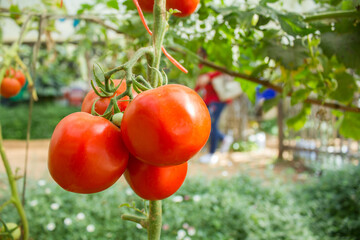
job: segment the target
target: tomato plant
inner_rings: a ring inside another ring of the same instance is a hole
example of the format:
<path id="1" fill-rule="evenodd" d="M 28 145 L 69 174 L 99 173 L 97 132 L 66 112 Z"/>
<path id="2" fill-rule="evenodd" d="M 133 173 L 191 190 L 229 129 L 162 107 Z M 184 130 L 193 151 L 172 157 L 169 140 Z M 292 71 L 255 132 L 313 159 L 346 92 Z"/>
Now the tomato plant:
<path id="1" fill-rule="evenodd" d="M 170 166 L 162 167 L 154 166 L 143 162 L 130 155 L 127 169 L 124 174 L 127 182 L 137 195 L 144 199 L 151 200 L 159 200 L 164 199 L 170 196 L 176 192 L 180 188 L 184 181 L 187 173 L 188 163 L 186 162 L 182 164 L 174 166 Z"/>
<path id="2" fill-rule="evenodd" d="M 146 163 L 159 166 L 165 166 L 181 164 L 188 160 L 200 150 L 205 144 L 209 136 L 211 127 L 209 112 L 205 104 L 199 95 L 191 89 L 182 85 L 170 84 L 158 88 L 149 90 L 141 93 L 130 103 L 124 113 L 121 125 L 122 135 L 124 141 L 131 154 Z"/>
<path id="3" fill-rule="evenodd" d="M 182 12 L 178 13 L 173 14 L 178 17 L 185 17 L 191 15 L 196 9 L 199 3 L 199 0 L 185 0 L 181 1 L 175 0 L 167 0 L 166 5 L 167 10 L 172 9 L 176 9 Z M 153 12 L 154 0 L 138 0 L 142 10 L 145 12 Z"/>
<path id="4" fill-rule="evenodd" d="M 104 98 L 100 98 L 95 92 L 93 89 L 88 92 L 84 99 L 82 104 L 81 111 L 84 112 L 91 113 L 91 111 L 93 104 L 96 100 L 98 100 L 95 105 L 95 110 L 98 114 L 103 115 L 108 106 L 112 97 L 116 95 L 120 95 L 122 93 L 126 90 L 126 81 L 124 80 L 113 80 L 113 81 L 116 87 L 120 84 L 120 86 L 116 91 L 113 96 Z M 117 103 L 120 110 L 120 111 L 124 111 L 127 106 L 129 102 L 129 96 L 122 97 Z M 136 96 L 137 94 L 134 90 L 133 92 L 133 96 Z M 99 88 L 96 89 L 99 91 Z"/>
<path id="5" fill-rule="evenodd" d="M 8 77 L 4 77 L 1 83 L 0 94 L 1 95 L 5 98 L 9 98 L 14 96 L 18 94 L 20 92 L 21 88 L 21 83 L 15 78 Z"/>
<path id="6" fill-rule="evenodd" d="M 78 112 L 69 115 L 60 121 L 55 129 L 50 142 L 48 165 L 50 173 L 54 180 L 64 189 L 72 192 L 81 193 L 94 193 L 104 190 L 114 184 L 124 172 L 126 168 L 128 160 L 128 152 L 121 139 L 120 129 L 104 118 L 95 116 L 82 112 Z"/>

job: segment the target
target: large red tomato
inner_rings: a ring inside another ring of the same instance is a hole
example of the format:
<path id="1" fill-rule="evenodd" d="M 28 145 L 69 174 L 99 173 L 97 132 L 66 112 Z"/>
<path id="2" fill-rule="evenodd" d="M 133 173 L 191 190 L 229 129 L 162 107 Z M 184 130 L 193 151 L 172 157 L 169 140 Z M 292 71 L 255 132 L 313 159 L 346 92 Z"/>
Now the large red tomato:
<path id="1" fill-rule="evenodd" d="M 16 95 L 20 92 L 21 88 L 21 84 L 20 83 L 17 79 L 9 77 L 4 77 L 1 83 L 0 91 L 0 95 L 1 95 L 5 98 L 9 98 Z"/>
<path id="2" fill-rule="evenodd" d="M 146 163 L 159 166 L 177 165 L 185 162 L 198 152 L 205 144 L 209 136 L 211 128 L 211 119 L 207 107 L 199 95 L 191 89 L 182 85 L 170 84 L 146 91 L 139 94 L 128 106 L 124 113 L 121 125 L 122 135 L 124 142 L 131 154 Z"/>
<path id="3" fill-rule="evenodd" d="M 125 172 L 125 177 L 128 183 L 137 195 L 144 199 L 151 200 L 160 200 L 168 197 L 175 193 L 179 189 L 183 183 L 185 179 L 187 172 L 187 162 L 175 166 L 159 167 L 147 164 L 141 161 L 130 155 L 127 169 Z"/>
<path id="4" fill-rule="evenodd" d="M 180 17 L 185 17 L 190 15 L 195 11 L 198 4 L 199 4 L 200 0 L 185 0 L 181 1 L 177 0 L 167 0 L 166 3 L 166 5 L 167 9 L 171 9 L 170 8 L 179 10 L 182 13 L 178 13 L 174 14 L 175 16 Z"/>
<path id="5" fill-rule="evenodd" d="M 48 164 L 49 171 L 54 180 L 64 189 L 72 192 L 81 193 L 95 193 L 106 189 L 115 183 L 125 171 L 127 165 L 129 154 L 121 139 L 121 133 L 119 128 L 104 118 L 95 116 L 82 112 L 78 112 L 69 115 L 60 121 L 55 129 L 50 142 Z"/>
<path id="6" fill-rule="evenodd" d="M 116 95 L 120 95 L 122 93 L 126 90 L 126 81 L 124 80 L 113 80 L 115 85 L 116 86 L 117 86 L 121 83 L 120 87 L 117 90 L 113 96 L 105 98 L 102 98 L 96 102 L 95 107 L 96 112 L 101 115 L 104 113 L 108 106 L 112 97 L 116 94 Z M 82 104 L 81 111 L 84 112 L 91 113 L 91 109 L 94 102 L 95 101 L 100 98 L 94 91 L 95 90 L 90 90 L 85 97 Z M 126 96 L 120 100 L 118 101 L 118 105 L 121 111 L 124 111 L 127 106 L 129 102 L 129 98 L 130 97 Z M 134 98 L 137 94 L 134 90 L 133 93 Z M 96 89 L 99 90 L 99 88 Z"/>
<path id="7" fill-rule="evenodd" d="M 171 9 L 170 8 L 179 10 L 182 13 L 177 13 L 173 15 L 180 17 L 185 17 L 190 15 L 195 11 L 198 4 L 199 4 L 200 0 L 181 0 L 183 1 L 175 0 L 167 0 L 166 5 L 167 10 Z M 138 0 L 139 4 L 141 8 L 144 12 L 152 12 L 153 10 L 154 0 Z"/>

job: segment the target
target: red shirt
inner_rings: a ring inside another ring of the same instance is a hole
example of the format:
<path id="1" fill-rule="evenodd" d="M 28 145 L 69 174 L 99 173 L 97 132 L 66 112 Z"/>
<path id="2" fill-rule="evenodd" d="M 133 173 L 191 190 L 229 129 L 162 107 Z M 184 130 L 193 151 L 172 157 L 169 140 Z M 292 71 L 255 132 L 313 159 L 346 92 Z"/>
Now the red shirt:
<path id="1" fill-rule="evenodd" d="M 204 86 L 202 86 L 196 85 L 195 89 L 203 99 L 206 105 L 208 105 L 212 103 L 213 102 L 221 102 L 216 92 L 213 87 L 212 82 L 213 79 L 218 76 L 222 74 L 221 72 L 217 71 L 216 72 L 212 72 L 201 75 L 203 76 L 205 75 L 209 77 L 209 79 L 208 83 Z"/>

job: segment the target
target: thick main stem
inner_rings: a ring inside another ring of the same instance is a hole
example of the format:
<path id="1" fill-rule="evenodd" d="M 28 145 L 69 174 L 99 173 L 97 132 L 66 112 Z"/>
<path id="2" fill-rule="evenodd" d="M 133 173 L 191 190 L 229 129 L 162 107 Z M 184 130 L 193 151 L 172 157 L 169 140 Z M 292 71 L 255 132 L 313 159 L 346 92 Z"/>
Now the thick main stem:
<path id="1" fill-rule="evenodd" d="M 153 45 L 155 53 L 153 61 L 152 67 L 158 70 L 160 66 L 161 54 L 161 49 L 166 31 L 167 26 L 166 11 L 166 0 L 155 0 L 154 11 L 154 26 L 152 40 Z M 162 223 L 162 204 L 161 200 L 155 200 L 149 202 L 148 230 L 148 240 L 160 240 Z M 151 79 L 150 77 L 152 86 L 156 87 L 159 83 L 157 73 L 152 69 Z"/>
<path id="2" fill-rule="evenodd" d="M 153 200 L 155 201 L 150 201 L 149 206 L 148 228 L 148 240 L 158 240 L 160 239 L 162 223 L 162 204 L 161 200 Z"/>
<path id="3" fill-rule="evenodd" d="M 161 46 L 162 46 L 166 31 L 167 27 L 167 20 L 166 18 L 167 14 L 166 9 L 166 0 L 157 0 L 155 1 L 154 10 L 154 26 L 152 38 L 152 43 L 154 48 L 155 54 L 152 65 L 153 68 L 159 69 L 160 65 L 161 55 Z M 153 70 L 152 69 L 151 79 L 150 81 L 153 87 L 157 87 L 158 83 L 159 83 L 157 73 Z"/>
<path id="4" fill-rule="evenodd" d="M 9 202 L 13 203 L 17 210 L 21 220 L 23 229 L 23 239 L 26 240 L 29 238 L 29 230 L 28 223 L 26 217 L 25 212 L 20 200 L 16 184 L 16 181 L 11 169 L 10 165 L 4 150 L 2 138 L 1 125 L 0 126 L 0 153 L 8 178 L 10 188 L 11 192 L 11 198 Z"/>

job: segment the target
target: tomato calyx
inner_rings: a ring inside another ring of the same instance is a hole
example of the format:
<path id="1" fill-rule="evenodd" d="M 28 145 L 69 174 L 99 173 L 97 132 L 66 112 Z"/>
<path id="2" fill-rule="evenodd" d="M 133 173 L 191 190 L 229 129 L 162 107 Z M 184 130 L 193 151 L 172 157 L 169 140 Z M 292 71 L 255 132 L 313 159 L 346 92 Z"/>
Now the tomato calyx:
<path id="1" fill-rule="evenodd" d="M 107 108 L 103 114 L 96 113 L 95 107 L 96 103 L 99 99 L 92 104 L 91 115 L 100 116 L 110 120 L 112 119 L 112 115 L 121 112 L 117 105 L 117 102 L 122 101 L 131 101 L 133 98 L 133 90 L 138 93 L 149 90 L 162 85 L 167 84 L 168 80 L 164 71 L 161 72 L 155 68 L 151 67 L 154 57 L 153 47 L 147 47 L 137 50 L 131 59 L 127 62 L 115 68 L 103 73 L 103 77 L 104 81 L 101 81 L 97 75 L 93 67 L 94 80 L 91 81 L 91 85 L 94 92 L 97 95 L 101 98 L 112 98 Z M 145 56 L 147 62 L 148 72 L 146 80 L 142 75 L 135 76 L 131 71 L 140 58 Z M 111 78 L 112 75 L 121 71 L 125 71 L 125 80 L 121 80 L 126 82 L 126 90 L 118 95 L 115 94 L 122 83 L 121 81 L 117 86 Z M 128 96 L 130 100 L 120 100 L 127 96 Z M 155 72 L 154 76 L 151 72 Z M 95 85 L 96 82 L 97 88 Z"/>

